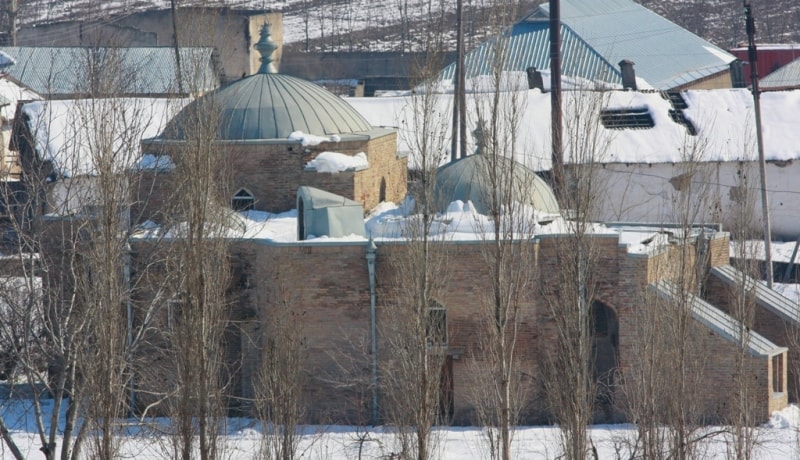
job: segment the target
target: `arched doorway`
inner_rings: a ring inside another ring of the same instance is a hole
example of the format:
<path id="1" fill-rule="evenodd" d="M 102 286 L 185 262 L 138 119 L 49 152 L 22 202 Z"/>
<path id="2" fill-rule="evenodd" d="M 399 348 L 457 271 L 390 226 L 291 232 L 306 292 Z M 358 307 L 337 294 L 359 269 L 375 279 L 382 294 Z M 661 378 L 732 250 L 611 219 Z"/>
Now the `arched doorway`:
<path id="1" fill-rule="evenodd" d="M 608 419 L 611 415 L 613 406 L 613 392 L 615 384 L 615 377 L 618 364 L 619 329 L 618 319 L 615 311 L 610 307 L 599 301 L 595 300 L 591 306 L 591 317 L 593 369 L 595 381 L 597 385 L 596 400 L 598 408 Z"/>

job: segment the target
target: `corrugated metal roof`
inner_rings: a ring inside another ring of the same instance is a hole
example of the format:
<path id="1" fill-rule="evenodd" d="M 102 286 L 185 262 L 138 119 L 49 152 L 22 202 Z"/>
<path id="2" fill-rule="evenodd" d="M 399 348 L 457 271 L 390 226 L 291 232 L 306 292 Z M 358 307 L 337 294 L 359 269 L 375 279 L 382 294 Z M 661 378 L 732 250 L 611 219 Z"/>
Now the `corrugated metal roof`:
<path id="1" fill-rule="evenodd" d="M 182 110 L 165 129 L 164 136 L 171 139 L 181 139 L 185 138 L 184 125 L 192 126 L 196 111 L 208 108 L 220 114 L 220 125 L 217 140 L 249 140 L 286 139 L 294 131 L 322 136 L 336 134 L 348 134 L 368 131 L 373 128 L 355 109 L 337 96 L 310 82 L 286 75 L 268 73 L 252 75 L 234 82 L 197 100 Z"/>
<path id="2" fill-rule="evenodd" d="M 656 89 L 672 89 L 728 69 L 735 56 L 686 30 L 651 11 L 629 0 L 561 0 L 562 39 L 562 75 L 603 80 L 612 83 L 620 83 L 618 62 L 627 59 L 634 61 L 637 75 Z M 541 69 L 549 69 L 549 5 L 545 3 L 513 28 L 510 35 L 508 70 L 524 70 L 531 66 Z M 487 43 L 470 52 L 466 58 L 467 77 L 477 74 L 474 69 L 480 69 L 480 74 L 487 74 L 492 62 L 490 51 L 492 47 Z M 452 79 L 452 69 L 445 75 Z M 470 63 L 472 59 L 486 64 Z"/>
<path id="3" fill-rule="evenodd" d="M 102 93 L 120 95 L 166 95 L 179 93 L 176 71 L 174 48 L 168 47 L 113 48 L 58 47 L 0 47 L 0 51 L 5 52 L 16 60 L 16 64 L 6 69 L 8 74 L 39 94 L 53 96 L 69 96 Z M 184 93 L 195 92 L 201 93 L 211 91 L 220 84 L 214 68 L 212 48 L 181 48 L 181 63 L 183 80 L 191 83 Z M 114 88 L 103 91 L 102 86 Z"/>
<path id="4" fill-rule="evenodd" d="M 763 282 L 756 280 L 744 274 L 730 265 L 714 267 L 711 270 L 711 274 L 719 279 L 729 286 L 740 285 L 746 282 L 748 287 L 752 287 L 752 292 L 758 305 L 768 310 L 782 319 L 795 325 L 800 324 L 800 306 L 795 302 L 785 297 L 781 294 L 763 284 Z"/>
<path id="5" fill-rule="evenodd" d="M 530 67 L 547 70 L 550 66 L 549 37 L 549 25 L 547 21 L 536 20 L 518 23 L 497 38 L 483 43 L 465 56 L 466 78 L 491 74 L 494 64 L 496 51 L 503 48 L 507 54 L 505 59 L 504 70 L 511 71 L 524 71 Z M 598 53 L 568 26 L 562 24 L 562 74 L 568 76 L 621 84 L 621 75 L 618 68 Z M 455 72 L 455 63 L 445 67 L 442 78 L 452 80 Z"/>
<path id="6" fill-rule="evenodd" d="M 800 87 L 800 58 L 799 58 L 781 67 L 760 80 L 760 85 L 762 89 L 781 88 Z"/>
<path id="7" fill-rule="evenodd" d="M 616 63 L 623 59 L 629 59 L 635 62 L 637 75 L 657 89 L 671 89 L 728 69 L 735 56 L 644 7 L 629 0 L 562 0 L 560 4 L 562 22 L 568 25 L 594 49 L 612 63 Z M 548 18 L 550 6 L 545 2 L 534 12 L 531 19 Z"/>
<path id="8" fill-rule="evenodd" d="M 681 293 L 677 285 L 670 281 L 661 280 L 656 283 L 650 284 L 650 288 L 654 290 L 658 296 L 664 299 L 674 301 L 681 294 L 686 296 L 691 306 L 693 318 L 701 323 L 725 339 L 735 343 L 741 343 L 740 332 L 742 326 L 740 322 L 720 310 L 702 299 L 690 293 L 685 292 Z M 748 343 L 746 345 L 750 355 L 769 357 L 786 351 L 786 347 L 780 347 L 754 331 L 750 330 Z"/>

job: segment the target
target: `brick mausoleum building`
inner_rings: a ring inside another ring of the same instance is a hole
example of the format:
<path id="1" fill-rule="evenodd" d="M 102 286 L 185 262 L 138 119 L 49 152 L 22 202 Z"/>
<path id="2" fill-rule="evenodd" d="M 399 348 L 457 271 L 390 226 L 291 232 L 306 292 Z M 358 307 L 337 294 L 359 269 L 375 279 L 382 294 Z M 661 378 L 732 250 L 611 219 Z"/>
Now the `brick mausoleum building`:
<path id="1" fill-rule="evenodd" d="M 271 72 L 268 57 L 257 74 L 238 80 L 187 105 L 158 137 L 142 141 L 142 153 L 156 158 L 155 165 L 172 165 L 170 157 L 177 156 L 198 113 L 210 110 L 220 114 L 209 134 L 209 144 L 228 160 L 228 190 L 232 209 L 280 212 L 298 207 L 298 227 L 311 226 L 312 212 L 322 211 L 330 231 L 316 236 L 347 236 L 337 232 L 346 216 L 352 216 L 348 224 L 363 226 L 363 215 L 343 214 L 335 206 L 373 208 L 382 201 L 400 202 L 406 196 L 407 160 L 397 155 L 395 131 L 372 127 L 346 103 L 310 83 Z M 272 315 L 287 302 L 301 316 L 310 378 L 306 389 L 307 421 L 358 423 L 370 420 L 371 404 L 370 369 L 390 359 L 378 336 L 378 354 L 369 353 L 373 320 L 379 332 L 391 306 L 395 305 L 399 273 L 391 262 L 411 246 L 404 239 L 329 239 L 302 241 L 305 233 L 300 227 L 298 240 L 283 242 L 262 238 L 237 238 L 230 241 L 228 261 L 232 280 L 228 292 L 232 325 L 226 336 L 231 407 L 239 412 L 249 410 L 247 400 L 254 395 L 253 378 L 264 356 L 265 331 Z M 729 265 L 729 235 L 713 228 L 697 229 L 689 240 L 670 240 L 663 229 L 650 229 L 635 241 L 637 247 L 659 240 L 646 250 L 634 250 L 622 231 L 608 228 L 589 237 L 597 252 L 596 294 L 591 303 L 595 370 L 608 387 L 604 404 L 622 404 L 626 390 L 620 377 L 636 365 L 639 310 L 662 304 L 665 309 L 680 296 L 691 305 L 695 338 L 710 357 L 700 376 L 705 389 L 701 408 L 708 420 L 724 418 L 733 390 L 732 361 L 743 346 L 759 418 L 787 405 L 787 340 L 770 326 L 762 337 L 755 330 L 746 344 L 737 338 L 739 323 L 713 305 L 725 308 L 725 283 L 710 284 L 705 299 L 688 293 L 674 282 L 681 278 L 671 263 L 686 243 L 699 272 L 723 281 L 737 274 Z M 475 390 L 474 366 L 481 363 L 481 299 L 492 287 L 485 275 L 484 243 L 477 236 L 474 241 L 437 241 L 434 250 L 448 252 L 448 274 L 437 300 L 446 334 L 440 349 L 445 357 L 442 372 L 443 407 L 458 423 L 470 423 L 474 408 L 469 397 Z M 528 284 L 533 294 L 524 297 L 517 345 L 519 364 L 525 367 L 531 394 L 522 419 L 541 422 L 548 417 L 542 397 L 543 357 L 556 339 L 555 323 L 550 313 L 557 279 L 557 254 L 568 234 L 546 233 L 522 242 L 533 256 Z M 155 191 L 134 215 L 141 221 L 163 221 L 166 203 L 178 173 L 172 166 L 141 171 L 137 189 Z M 364 153 L 368 164 L 327 174 L 309 166 L 324 150 L 348 156 Z M 149 391 L 167 385 L 169 377 L 155 366 L 135 380 L 144 400 Z M 131 239 L 132 266 L 150 262 L 141 258 L 155 242 L 145 237 Z M 268 56 L 272 45 L 264 34 L 259 44 Z M 349 362 L 355 375 L 344 375 L 343 362 Z M 759 303 L 772 306 L 779 300 L 776 296 Z M 611 408 L 604 419 L 620 419 Z M 792 313 L 798 306 L 782 305 Z"/>

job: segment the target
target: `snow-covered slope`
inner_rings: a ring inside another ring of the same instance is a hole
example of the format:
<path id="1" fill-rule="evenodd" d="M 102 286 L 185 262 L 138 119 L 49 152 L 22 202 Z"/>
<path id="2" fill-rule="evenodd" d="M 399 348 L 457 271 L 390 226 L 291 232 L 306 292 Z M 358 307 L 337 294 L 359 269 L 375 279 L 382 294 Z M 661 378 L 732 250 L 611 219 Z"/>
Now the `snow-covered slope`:
<path id="1" fill-rule="evenodd" d="M 300 43 L 309 40 L 312 48 L 323 47 L 327 50 L 386 50 L 413 49 L 413 41 L 421 36 L 423 19 L 446 23 L 446 30 L 452 29 L 455 2 L 436 0 L 394 0 L 388 1 L 356 0 L 184 0 L 179 2 L 179 6 L 203 5 L 208 6 L 227 6 L 231 8 L 282 11 L 284 15 L 285 44 Z M 736 0 L 636 0 L 641 4 L 723 48 L 728 48 L 745 39 L 741 3 Z M 24 25 L 72 19 L 86 19 L 108 21 L 111 17 L 150 9 L 169 8 L 170 0 L 20 0 L 19 22 Z M 757 3 L 755 11 L 759 41 L 780 42 L 800 41 L 800 30 L 797 26 L 797 19 L 800 14 L 800 3 L 795 0 L 765 0 Z M 488 22 L 497 17 L 492 12 L 489 0 L 464 1 L 467 17 L 465 28 L 469 43 L 473 43 L 486 32 Z M 519 11 L 515 16 L 520 17 L 545 0 L 522 0 Z"/>

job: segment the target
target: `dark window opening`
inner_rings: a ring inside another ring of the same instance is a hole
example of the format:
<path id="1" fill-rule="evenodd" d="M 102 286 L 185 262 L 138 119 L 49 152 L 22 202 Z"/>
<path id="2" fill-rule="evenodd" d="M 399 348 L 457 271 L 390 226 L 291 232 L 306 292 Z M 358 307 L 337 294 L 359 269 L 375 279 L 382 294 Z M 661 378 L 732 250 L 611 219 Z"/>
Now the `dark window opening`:
<path id="1" fill-rule="evenodd" d="M 446 310 L 440 305 L 436 304 L 428 309 L 428 319 L 426 327 L 426 333 L 429 346 L 447 346 L 447 321 Z"/>
<path id="2" fill-rule="evenodd" d="M 784 393 L 783 370 L 783 355 L 777 355 L 772 357 L 772 388 L 774 393 Z"/>
<path id="3" fill-rule="evenodd" d="M 669 91 L 661 95 L 670 102 L 674 109 L 681 110 L 687 109 L 688 105 L 686 101 L 683 97 L 681 91 Z"/>
<path id="4" fill-rule="evenodd" d="M 232 198 L 232 202 L 231 206 L 234 211 L 246 211 L 255 210 L 254 206 L 255 200 L 253 195 L 247 190 L 242 188 L 237 191 Z"/>
<path id="5" fill-rule="evenodd" d="M 379 202 L 382 202 L 381 203 L 386 201 L 386 182 L 385 178 L 381 178 L 380 186 L 379 191 Z"/>
<path id="6" fill-rule="evenodd" d="M 608 337 L 609 333 L 608 327 L 607 308 L 596 300 L 592 305 L 592 316 L 594 336 L 598 338 Z"/>
<path id="7" fill-rule="evenodd" d="M 601 110 L 601 121 L 604 127 L 611 129 L 622 129 L 626 128 L 637 129 L 647 129 L 652 128 L 656 125 L 647 107 L 642 108 L 616 109 L 605 109 Z"/>
<path id="8" fill-rule="evenodd" d="M 682 110 L 678 110 L 670 109 L 669 114 L 672 120 L 676 123 L 681 125 L 685 127 L 688 133 L 693 136 L 697 136 L 697 131 L 694 125 L 690 120 L 686 118 Z"/>

